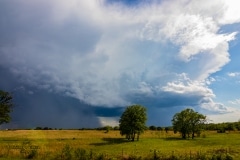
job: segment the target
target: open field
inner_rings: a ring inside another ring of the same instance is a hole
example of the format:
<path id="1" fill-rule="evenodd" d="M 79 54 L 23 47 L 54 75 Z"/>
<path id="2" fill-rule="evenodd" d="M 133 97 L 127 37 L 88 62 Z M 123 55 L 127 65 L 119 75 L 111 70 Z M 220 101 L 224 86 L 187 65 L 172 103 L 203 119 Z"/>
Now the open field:
<path id="1" fill-rule="evenodd" d="M 105 131 L 87 130 L 18 130 L 14 131 L 10 130 L 8 131 L 0 131 L 0 159 L 17 159 L 24 158 L 47 159 L 66 159 L 67 155 L 73 158 L 77 151 L 82 154 L 85 150 L 87 154 L 102 155 L 102 159 L 121 159 L 133 155 L 139 157 L 154 157 L 154 153 L 158 157 L 170 155 L 183 156 L 191 158 L 191 156 L 197 155 L 202 155 L 225 154 L 223 155 L 230 154 L 235 159 L 240 159 L 240 132 L 220 133 L 205 131 L 207 132 L 202 133 L 201 137 L 196 137 L 196 139 L 182 140 L 178 134 L 173 134 L 172 132 L 156 131 L 147 131 L 140 136 L 140 141 L 130 142 L 125 140 L 124 137 L 120 136 L 119 131 L 110 131 L 106 134 Z M 72 155 L 68 155 L 71 151 Z"/>

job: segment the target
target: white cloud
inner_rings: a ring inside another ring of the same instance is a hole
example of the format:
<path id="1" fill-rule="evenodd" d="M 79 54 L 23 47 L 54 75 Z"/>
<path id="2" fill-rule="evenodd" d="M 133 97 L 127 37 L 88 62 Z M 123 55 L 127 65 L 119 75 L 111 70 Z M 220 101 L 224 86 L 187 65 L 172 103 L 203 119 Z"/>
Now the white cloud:
<path id="1" fill-rule="evenodd" d="M 217 114 L 222 113 L 220 114 L 230 113 L 234 112 L 234 109 L 230 107 L 226 106 L 225 105 L 221 103 L 217 103 L 212 100 L 214 99 L 208 98 L 205 99 L 206 102 L 200 104 L 200 107 L 205 110 L 211 113 L 212 112 L 216 114 L 217 112 Z"/>
<path id="2" fill-rule="evenodd" d="M 192 94 L 197 93 L 202 94 L 208 96 L 213 96 L 213 92 L 209 89 L 201 85 L 200 86 L 198 82 L 192 83 L 187 82 L 187 84 L 185 84 L 182 82 L 170 82 L 166 84 L 168 85 L 166 87 L 165 85 L 162 89 L 167 92 L 174 92 L 180 94 Z"/>
<path id="3" fill-rule="evenodd" d="M 240 22 L 240 11 L 238 6 L 240 5 L 240 2 L 235 0 L 226 0 L 228 1 L 224 1 L 224 5 L 223 5 L 222 9 L 224 12 L 222 18 L 219 19 L 219 23 L 222 24 L 229 24 L 236 23 Z"/>
<path id="4" fill-rule="evenodd" d="M 221 114 L 208 114 L 207 116 L 209 120 L 210 118 L 210 123 L 215 123 L 230 122 L 234 122 L 239 121 L 239 119 L 240 111 L 236 109 L 236 110 L 233 111 L 233 112 Z"/>
<path id="5" fill-rule="evenodd" d="M 173 92 L 181 94 L 201 94 L 207 97 L 215 97 L 215 96 L 211 89 L 207 88 L 207 87 L 205 83 L 200 81 L 193 81 L 189 78 L 188 77 L 185 73 L 181 73 L 183 74 L 178 75 L 179 79 L 173 82 L 168 82 L 166 86 L 162 87 L 163 91 L 169 92 Z"/>
<path id="6" fill-rule="evenodd" d="M 213 84 L 211 83 L 218 81 L 214 78 L 212 77 L 208 77 L 210 78 L 206 79 L 205 83 L 208 85 Z"/>
<path id="7" fill-rule="evenodd" d="M 207 82 L 206 83 L 197 81 L 191 81 L 190 79 L 186 78 L 183 79 L 185 80 L 180 80 L 173 82 L 166 83 L 168 84 L 162 88 L 164 90 L 162 91 L 173 93 L 180 95 L 186 95 L 184 96 L 190 95 L 190 97 L 198 97 L 197 101 L 195 102 L 197 106 L 201 107 L 200 108 L 205 110 L 209 112 L 221 113 L 225 113 L 232 112 L 231 108 L 228 107 L 223 104 L 218 103 L 214 102 L 215 95 L 211 89 L 210 89 L 206 86 Z M 185 75 L 184 77 L 187 75 L 183 74 Z"/>
<path id="8" fill-rule="evenodd" d="M 119 125 L 119 117 L 98 117 L 100 122 L 101 126 L 110 126 L 114 127 Z"/>
<path id="9" fill-rule="evenodd" d="M 227 75 L 230 77 L 236 77 L 240 76 L 240 72 L 229 72 Z"/>

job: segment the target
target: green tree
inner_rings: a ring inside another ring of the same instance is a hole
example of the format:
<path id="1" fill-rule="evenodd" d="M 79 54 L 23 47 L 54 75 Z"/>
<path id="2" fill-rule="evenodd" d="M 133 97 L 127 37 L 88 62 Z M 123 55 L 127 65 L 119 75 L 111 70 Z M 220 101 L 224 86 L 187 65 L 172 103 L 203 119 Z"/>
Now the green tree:
<path id="1" fill-rule="evenodd" d="M 173 117 L 172 121 L 174 132 L 179 132 L 182 134 L 182 138 L 186 139 L 187 135 L 189 138 L 191 133 L 192 140 L 195 136 L 195 132 L 196 133 L 200 134 L 202 127 L 206 120 L 206 116 L 203 115 L 196 112 L 192 109 L 188 109 L 190 108 L 184 110 L 179 113 L 176 113 Z"/>
<path id="2" fill-rule="evenodd" d="M 12 110 L 13 103 L 12 102 L 12 96 L 7 92 L 0 90 L 0 125 L 4 123 L 8 123 L 11 119 L 10 117 L 10 113 Z"/>
<path id="3" fill-rule="evenodd" d="M 128 106 L 121 116 L 119 123 L 120 123 L 119 128 L 121 136 L 122 135 L 126 135 L 126 137 L 129 141 L 131 139 L 133 142 L 135 138 L 135 135 L 137 135 L 137 140 L 139 140 L 139 135 L 144 132 L 145 129 L 147 128 L 145 124 L 147 119 L 146 108 L 140 105 L 131 105 L 133 106 Z"/>

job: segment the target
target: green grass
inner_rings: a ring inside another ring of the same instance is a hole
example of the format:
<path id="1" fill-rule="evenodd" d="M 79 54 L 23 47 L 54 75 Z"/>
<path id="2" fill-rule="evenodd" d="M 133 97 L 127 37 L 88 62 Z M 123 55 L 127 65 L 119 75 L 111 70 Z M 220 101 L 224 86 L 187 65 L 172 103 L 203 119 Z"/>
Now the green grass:
<path id="1" fill-rule="evenodd" d="M 235 159 L 240 159 L 240 132 L 221 133 L 211 132 L 204 132 L 201 137 L 196 137 L 194 140 L 190 139 L 184 140 L 180 138 L 179 134 L 173 134 L 172 132 L 166 133 L 163 131 L 147 131 L 141 136 L 139 141 L 131 142 L 124 139 L 124 137 L 120 136 L 119 131 L 111 131 L 105 134 L 104 131 L 80 130 L 19 130 L 13 131 L 0 131 L 0 158 L 5 159 L 18 159 L 25 158 L 30 155 L 28 158 L 34 157 L 38 159 L 57 159 L 56 156 L 64 153 L 76 151 L 78 149 L 84 149 L 89 153 L 91 152 L 97 155 L 103 154 L 105 157 L 109 157 L 117 159 L 131 155 L 135 155 L 143 157 L 152 156 L 155 152 L 159 155 L 187 155 L 187 156 L 199 154 L 210 155 L 222 153 L 224 154 L 228 153 Z"/>

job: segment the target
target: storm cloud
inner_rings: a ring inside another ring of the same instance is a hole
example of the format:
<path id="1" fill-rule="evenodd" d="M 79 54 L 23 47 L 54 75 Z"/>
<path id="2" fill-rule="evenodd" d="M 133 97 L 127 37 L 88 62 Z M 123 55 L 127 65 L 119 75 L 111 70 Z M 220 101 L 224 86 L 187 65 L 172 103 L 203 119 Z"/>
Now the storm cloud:
<path id="1" fill-rule="evenodd" d="M 234 30 L 226 33 L 221 30 L 222 26 L 240 22 L 239 12 L 236 7 L 235 1 L 209 1 L 205 0 L 200 2 L 194 1 L 179 0 L 142 2 L 136 5 L 132 4 L 104 0 L 84 1 L 73 0 L 67 1 L 54 0 L 50 1 L 2 0 L 0 4 L 0 53 L 1 87 L 21 94 L 24 98 L 17 100 L 30 108 L 23 111 L 15 111 L 15 116 L 28 112 L 30 116 L 23 115 L 22 121 L 30 121 L 38 114 L 43 115 L 45 111 L 50 119 L 43 122 L 41 117 L 33 123 L 38 125 L 49 122 L 56 123 L 53 119 L 59 119 L 58 116 L 62 117 L 63 122 L 65 117 L 73 118 L 71 127 L 78 126 L 85 126 L 85 124 L 73 124 L 88 119 L 92 119 L 89 126 L 96 126 L 100 124 L 98 117 L 111 117 L 109 113 L 103 114 L 104 110 L 107 112 L 112 109 L 112 116 L 116 117 L 120 115 L 121 108 L 131 104 L 139 103 L 148 107 L 149 113 L 153 113 L 153 110 L 169 110 L 169 115 L 173 114 L 173 108 L 193 107 L 216 113 L 227 113 L 232 112 L 231 108 L 214 101 L 215 95 L 209 86 L 213 81 L 210 76 L 230 62 L 229 42 L 235 39 L 238 33 Z M 22 87 L 25 91 L 15 91 Z M 56 116 L 51 117 L 51 112 Z"/>

